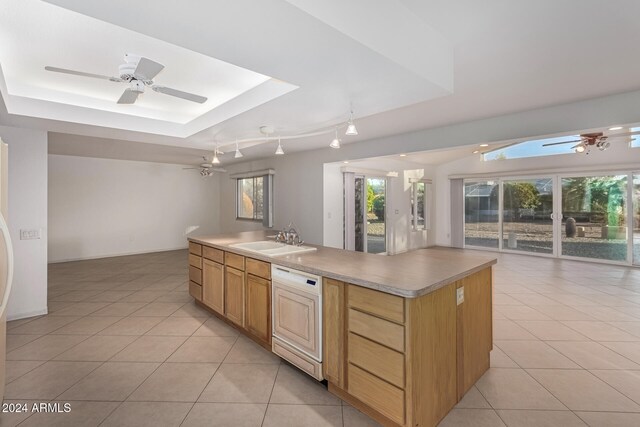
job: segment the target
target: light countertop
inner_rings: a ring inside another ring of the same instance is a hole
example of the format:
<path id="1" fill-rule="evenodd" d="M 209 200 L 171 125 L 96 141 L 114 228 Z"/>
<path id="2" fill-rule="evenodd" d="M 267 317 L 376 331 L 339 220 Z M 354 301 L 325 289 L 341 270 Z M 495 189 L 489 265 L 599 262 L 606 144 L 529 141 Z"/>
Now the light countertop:
<path id="1" fill-rule="evenodd" d="M 274 235 L 274 230 L 268 230 L 206 236 L 190 237 L 189 241 L 197 243 L 283 266 L 381 291 L 387 293 L 409 298 L 417 297 L 434 291 L 448 284 L 491 266 L 497 262 L 495 257 L 471 255 L 459 249 L 440 247 L 420 249 L 392 256 L 377 255 L 306 244 L 317 248 L 317 251 L 284 256 L 272 257 L 252 252 L 230 247 L 231 244 L 264 240 L 270 240 L 265 236 Z"/>

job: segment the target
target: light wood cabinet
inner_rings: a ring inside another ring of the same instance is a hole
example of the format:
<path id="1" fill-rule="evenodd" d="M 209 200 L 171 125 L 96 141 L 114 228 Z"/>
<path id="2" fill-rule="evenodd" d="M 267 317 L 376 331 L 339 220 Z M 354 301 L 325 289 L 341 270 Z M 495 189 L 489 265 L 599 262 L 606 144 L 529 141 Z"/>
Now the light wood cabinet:
<path id="1" fill-rule="evenodd" d="M 202 286 L 194 282 L 190 281 L 189 284 L 189 291 L 190 295 L 194 297 L 195 300 L 201 301 L 202 299 Z"/>
<path id="2" fill-rule="evenodd" d="M 323 285 L 323 373 L 325 378 L 343 389 L 345 378 L 345 365 L 346 361 L 345 346 L 345 285 L 343 282 L 331 279 L 325 279 Z"/>
<path id="3" fill-rule="evenodd" d="M 224 252 L 225 264 L 226 266 L 234 268 L 241 271 L 245 271 L 245 257 L 231 252 Z"/>
<path id="4" fill-rule="evenodd" d="M 267 262 L 262 261 L 250 258 L 246 258 L 246 273 L 254 275 L 271 281 L 271 264 Z"/>
<path id="5" fill-rule="evenodd" d="M 228 319 L 240 326 L 244 327 L 244 312 L 245 290 L 245 273 L 237 269 L 227 266 L 225 268 L 225 292 L 224 296 L 225 304 L 225 314 Z"/>
<path id="6" fill-rule="evenodd" d="M 454 283 L 457 289 L 462 288 L 464 293 L 464 301 L 457 306 L 457 379 L 458 400 L 462 398 L 465 394 L 490 366 L 489 354 L 492 349 L 492 287 L 485 285 L 492 282 L 492 269 L 486 269 Z"/>
<path id="7" fill-rule="evenodd" d="M 220 314 L 225 314 L 224 305 L 225 300 L 224 296 L 225 292 L 224 279 L 224 267 L 223 265 L 205 258 L 203 261 L 203 278 L 202 299 L 203 303 Z"/>
<path id="8" fill-rule="evenodd" d="M 189 253 L 192 254 L 199 256 L 203 255 L 202 254 L 202 245 L 193 242 L 189 242 Z"/>
<path id="9" fill-rule="evenodd" d="M 247 274 L 247 279 L 246 286 L 247 290 L 246 295 L 246 328 L 254 337 L 267 344 L 271 343 L 271 283 L 270 281 L 252 274 Z M 247 267 L 249 270 L 249 258 L 247 261 Z"/>

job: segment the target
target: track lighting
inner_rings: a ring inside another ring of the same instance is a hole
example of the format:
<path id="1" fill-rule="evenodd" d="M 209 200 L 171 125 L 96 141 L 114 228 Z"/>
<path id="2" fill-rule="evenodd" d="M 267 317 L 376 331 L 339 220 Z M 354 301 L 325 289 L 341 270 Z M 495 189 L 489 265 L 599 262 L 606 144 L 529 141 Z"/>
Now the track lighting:
<path id="1" fill-rule="evenodd" d="M 329 146 L 332 148 L 337 149 L 341 148 L 340 147 L 340 141 L 338 137 L 337 130 L 337 128 L 336 127 L 335 133 L 335 137 L 331 142 Z"/>
<path id="2" fill-rule="evenodd" d="M 234 158 L 242 158 L 243 156 L 243 155 L 240 151 L 238 141 L 236 141 L 236 149 L 235 153 Z"/>
<path id="3" fill-rule="evenodd" d="M 345 134 L 349 136 L 353 136 L 358 135 L 358 132 L 356 127 L 354 123 L 353 122 L 353 111 L 350 111 L 350 116 Z"/>
<path id="4" fill-rule="evenodd" d="M 283 149 L 282 148 L 280 138 L 278 140 L 278 146 L 275 152 L 276 155 L 283 155 L 285 154 Z"/>

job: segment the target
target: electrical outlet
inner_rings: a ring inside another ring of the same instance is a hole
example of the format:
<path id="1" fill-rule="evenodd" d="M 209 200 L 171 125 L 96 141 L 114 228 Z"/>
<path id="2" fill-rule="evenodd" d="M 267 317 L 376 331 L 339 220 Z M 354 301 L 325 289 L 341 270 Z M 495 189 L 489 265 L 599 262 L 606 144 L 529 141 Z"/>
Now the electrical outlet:
<path id="1" fill-rule="evenodd" d="M 464 287 L 459 287 L 461 288 L 457 288 L 456 293 L 457 301 L 457 305 L 459 305 L 463 303 L 464 301 Z"/>
<path id="2" fill-rule="evenodd" d="M 30 229 L 26 230 L 22 229 L 20 231 L 20 240 L 30 240 L 39 239 L 41 238 L 40 233 L 40 229 Z"/>

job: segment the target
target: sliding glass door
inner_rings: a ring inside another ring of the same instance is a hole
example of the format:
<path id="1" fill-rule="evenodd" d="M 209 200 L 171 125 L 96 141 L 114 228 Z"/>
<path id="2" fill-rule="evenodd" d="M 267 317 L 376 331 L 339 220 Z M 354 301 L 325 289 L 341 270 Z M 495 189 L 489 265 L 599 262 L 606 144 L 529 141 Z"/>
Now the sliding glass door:
<path id="1" fill-rule="evenodd" d="M 502 248 L 506 250 L 552 254 L 554 250 L 554 228 L 553 213 L 554 181 L 553 177 L 542 178 L 504 180 L 502 184 Z"/>
<path id="2" fill-rule="evenodd" d="M 616 263 L 640 265 L 640 172 L 630 173 L 578 174 L 520 178 L 500 178 L 485 180 L 464 180 L 464 234 L 466 247 L 490 248 L 508 252 L 523 252 L 571 258 L 595 259 Z"/>
<path id="3" fill-rule="evenodd" d="M 610 261 L 627 262 L 628 245 L 627 236 L 627 183 L 628 179 L 626 175 L 617 175 L 574 176 L 561 178 L 562 200 L 561 255 L 572 257 L 601 259 Z"/>
<path id="4" fill-rule="evenodd" d="M 464 233 L 465 241 L 465 246 L 473 246 L 499 249 L 499 220 L 500 216 L 499 203 L 499 184 L 497 180 L 483 180 L 481 181 L 465 181 L 464 186 L 464 193 L 465 201 L 464 205 L 465 213 Z"/>

